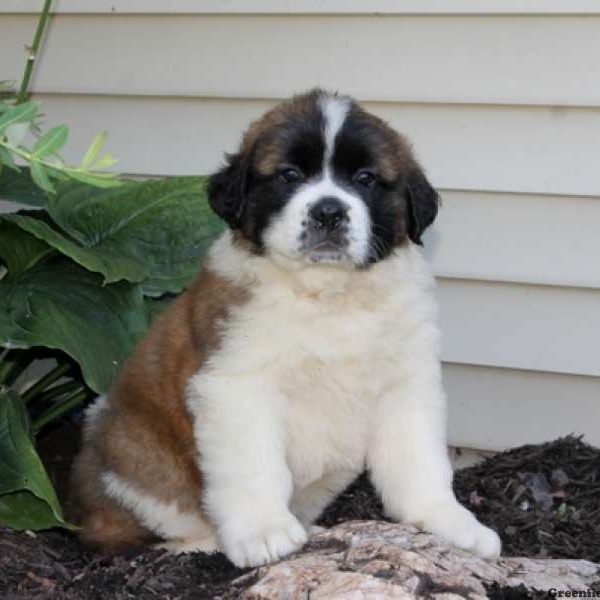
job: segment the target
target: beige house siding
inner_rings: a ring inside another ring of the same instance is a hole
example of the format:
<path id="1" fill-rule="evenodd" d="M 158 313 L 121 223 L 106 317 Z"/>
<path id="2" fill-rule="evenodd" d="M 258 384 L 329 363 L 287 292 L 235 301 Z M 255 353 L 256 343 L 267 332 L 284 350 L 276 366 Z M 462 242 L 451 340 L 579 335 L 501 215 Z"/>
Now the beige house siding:
<path id="1" fill-rule="evenodd" d="M 441 190 L 444 203 L 438 222 L 427 235 L 425 250 L 439 279 L 446 382 L 450 400 L 450 439 L 456 445 L 493 449 L 548 439 L 571 432 L 584 433 L 589 441 L 600 445 L 600 79 L 597 75 L 600 52 L 600 4 L 594 1 L 425 0 L 313 0 L 97 1 L 60 0 L 33 86 L 51 122 L 68 122 L 72 129 L 70 155 L 77 158 L 97 130 L 109 130 L 109 146 L 121 159 L 120 170 L 134 174 L 185 174 L 209 172 L 219 164 L 224 150 L 234 150 L 243 127 L 279 99 L 317 84 L 352 94 L 410 137 L 434 184 Z M 19 78 L 24 58 L 23 47 L 35 30 L 37 1 L 9 1 L 0 5 L 0 78 Z"/>

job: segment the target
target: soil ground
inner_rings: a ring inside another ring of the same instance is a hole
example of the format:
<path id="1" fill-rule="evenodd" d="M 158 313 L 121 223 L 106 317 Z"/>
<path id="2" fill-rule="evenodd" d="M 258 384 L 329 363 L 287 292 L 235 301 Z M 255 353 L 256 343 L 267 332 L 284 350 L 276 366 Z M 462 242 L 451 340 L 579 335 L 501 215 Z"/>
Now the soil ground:
<path id="1" fill-rule="evenodd" d="M 600 449 L 590 447 L 577 438 L 567 437 L 542 445 L 529 445 L 496 455 L 478 466 L 456 472 L 455 487 L 458 498 L 485 523 L 497 530 L 503 541 L 503 554 L 511 556 L 581 558 L 600 563 Z M 192 554 L 173 556 L 160 551 L 149 551 L 127 556 L 102 556 L 83 548 L 72 534 L 57 530 L 34 533 L 0 530 L 0 599 L 31 598 L 104 600 L 136 598 L 197 599 L 235 596 L 237 590 L 230 585 L 232 581 L 247 572 L 236 568 L 222 555 Z M 326 526 L 353 519 L 384 519 L 381 506 L 367 478 L 362 475 L 327 510 L 319 523 Z M 74 437 L 63 430 L 57 438 L 60 442 L 49 440 L 41 448 L 61 494 L 72 454 Z M 489 596 L 497 600 L 509 598 L 548 597 L 544 591 L 529 595 L 522 589 L 504 589 L 491 586 Z"/>

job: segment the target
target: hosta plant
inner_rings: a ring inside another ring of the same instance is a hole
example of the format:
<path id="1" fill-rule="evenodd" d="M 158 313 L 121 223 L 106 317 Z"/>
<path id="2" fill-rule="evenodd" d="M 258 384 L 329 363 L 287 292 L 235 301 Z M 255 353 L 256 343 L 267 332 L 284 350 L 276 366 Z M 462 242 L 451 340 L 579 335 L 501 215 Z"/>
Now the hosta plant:
<path id="1" fill-rule="evenodd" d="M 149 325 L 152 316 L 185 287 L 193 275 L 208 244 L 222 227 L 209 209 L 205 197 L 205 180 L 201 177 L 176 177 L 133 182 L 103 171 L 115 162 L 110 154 L 102 154 L 103 134 L 94 140 L 78 166 L 67 165 L 58 155 L 69 135 L 63 124 L 42 134 L 38 120 L 39 105 L 32 102 L 16 104 L 0 100 L 0 200 L 14 202 L 15 211 L 0 214 L 0 524 L 19 529 L 38 529 L 68 525 L 50 480 L 35 449 L 36 436 L 94 396 L 107 391 L 116 372 Z M 33 382 L 23 376 L 28 367 L 42 357 L 52 366 Z"/>

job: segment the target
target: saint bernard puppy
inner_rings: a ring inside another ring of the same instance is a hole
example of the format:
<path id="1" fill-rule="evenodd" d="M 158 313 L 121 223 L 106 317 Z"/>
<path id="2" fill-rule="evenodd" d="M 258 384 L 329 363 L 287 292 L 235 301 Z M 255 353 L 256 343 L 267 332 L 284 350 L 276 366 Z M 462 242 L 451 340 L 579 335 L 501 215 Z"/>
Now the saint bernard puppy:
<path id="1" fill-rule="evenodd" d="M 419 250 L 422 232 L 435 219 L 439 198 L 416 161 L 406 140 L 348 97 L 315 90 L 279 105 L 249 127 L 236 154 L 209 180 L 209 205 L 231 227 L 214 243 L 195 281 L 156 321 L 120 373 L 108 397 L 101 397 L 87 412 L 83 447 L 73 470 L 82 540 L 108 549 L 154 542 L 175 551 L 222 551 L 241 568 L 272 562 L 300 548 L 323 509 L 366 467 L 390 517 L 412 523 L 482 557 L 498 557 L 501 540 L 456 501 L 452 488 L 452 471 L 446 448 L 446 403 L 441 378 L 434 279 Z"/>

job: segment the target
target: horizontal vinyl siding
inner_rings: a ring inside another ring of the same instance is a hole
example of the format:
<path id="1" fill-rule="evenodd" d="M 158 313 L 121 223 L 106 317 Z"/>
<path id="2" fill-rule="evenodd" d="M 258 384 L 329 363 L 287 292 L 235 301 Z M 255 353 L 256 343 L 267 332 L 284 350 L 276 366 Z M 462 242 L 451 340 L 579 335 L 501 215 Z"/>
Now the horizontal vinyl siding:
<path id="1" fill-rule="evenodd" d="M 538 443 L 569 434 L 585 434 L 586 441 L 600 447 L 599 405 L 600 378 L 589 377 L 450 364 L 445 364 L 444 369 L 444 381 L 450 401 L 449 422 L 449 444 L 484 449 L 497 450 L 529 443 Z"/>
<path id="2" fill-rule="evenodd" d="M 224 151 L 234 150 L 246 125 L 280 99 L 318 84 L 352 94 L 410 138 L 432 182 L 441 192 L 443 203 L 437 223 L 426 234 L 424 250 L 438 276 L 445 378 L 450 404 L 450 440 L 453 444 L 494 450 L 575 432 L 600 445 L 600 167 L 600 78 L 596 76 L 600 44 L 600 4 L 580 1 L 446 0 L 442 1 L 266 0 L 113 2 L 60 0 L 33 85 L 51 124 L 64 121 L 72 127 L 66 157 L 77 161 L 96 132 L 109 130 L 108 148 L 120 158 L 119 170 L 136 175 L 209 173 L 221 162 Z M 32 39 L 38 2 L 4 2 L 0 8 L 0 60 L 3 76 L 19 79 L 24 59 L 23 44 Z"/>
<path id="3" fill-rule="evenodd" d="M 435 225 L 425 233 L 425 252 L 432 262 L 437 274 L 449 278 L 473 279 L 600 289 L 600 198 L 567 196 L 533 195 L 442 190 L 442 207 Z M 552 289 L 545 289 L 544 294 L 552 293 Z"/>
<path id="4" fill-rule="evenodd" d="M 444 334 L 443 357 L 446 361 L 472 364 L 600 376 L 600 294 L 597 290 L 521 285 L 464 280 L 441 279 L 438 290 L 441 307 L 441 324 Z"/>
<path id="5" fill-rule="evenodd" d="M 278 98 L 317 84 L 347 92 L 365 100 L 532 104 L 600 106 L 600 82 L 595 76 L 600 48 L 600 16 L 526 17 L 361 16 L 143 15 L 58 15 L 51 24 L 51 40 L 36 79 L 36 89 L 46 91 L 155 95 Z M 22 53 L 23 41 L 29 39 L 37 21 L 34 15 L 5 15 L 0 51 L 11 66 Z M 18 75 L 20 67 L 7 75 Z"/>
<path id="6" fill-rule="evenodd" d="M 143 0 L 113 0 L 109 3 L 104 0 L 55 0 L 55 10 L 62 13 L 163 14 L 330 14 L 466 14 L 600 14 L 600 8 L 596 0 L 480 0 L 476 3 L 471 0 L 380 0 L 287 0 L 203 0 Z M 0 13 L 26 13 L 39 11 L 40 5 L 39 0 L 5 0 L 0 9 Z"/>
<path id="7" fill-rule="evenodd" d="M 600 109 L 553 109 L 542 107 L 471 106 L 467 105 L 366 102 L 366 107 L 384 118 L 408 136 L 436 186 L 446 189 L 501 191 L 542 194 L 597 195 L 600 191 L 600 169 L 598 165 L 598 146 L 600 138 Z M 72 142 L 75 156 L 97 129 L 109 129 L 112 146 L 121 158 L 120 169 L 133 173 L 186 173 L 209 172 L 219 164 L 224 150 L 233 150 L 248 123 L 274 105 L 275 101 L 248 99 L 136 97 L 92 95 L 39 95 L 45 109 L 54 121 L 73 123 Z"/>

